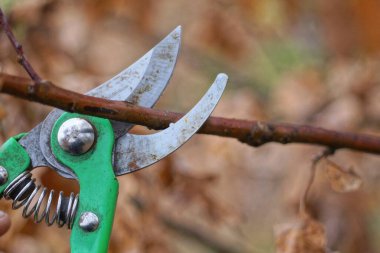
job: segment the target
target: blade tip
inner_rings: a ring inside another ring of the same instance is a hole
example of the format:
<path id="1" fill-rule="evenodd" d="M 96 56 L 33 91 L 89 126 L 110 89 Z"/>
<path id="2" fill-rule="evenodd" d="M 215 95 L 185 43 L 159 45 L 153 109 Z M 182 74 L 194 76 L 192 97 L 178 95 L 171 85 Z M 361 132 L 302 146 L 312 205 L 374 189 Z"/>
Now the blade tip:
<path id="1" fill-rule="evenodd" d="M 179 41 L 181 40 L 182 30 L 182 26 L 180 25 L 176 27 L 171 34 L 174 36 L 172 37 L 179 40 Z"/>
<path id="2" fill-rule="evenodd" d="M 219 79 L 226 80 L 227 82 L 228 78 L 228 75 L 224 73 L 220 73 L 217 75 L 217 79 Z"/>
<path id="3" fill-rule="evenodd" d="M 226 87 L 228 80 L 228 75 L 224 73 L 219 73 L 216 78 L 216 83 L 218 83 L 218 87 L 221 87 L 219 88 L 224 89 Z"/>
<path id="4" fill-rule="evenodd" d="M 174 43 L 178 45 L 176 48 L 179 48 L 180 42 L 181 44 L 181 26 L 178 26 L 168 34 L 159 44 L 164 43 Z"/>

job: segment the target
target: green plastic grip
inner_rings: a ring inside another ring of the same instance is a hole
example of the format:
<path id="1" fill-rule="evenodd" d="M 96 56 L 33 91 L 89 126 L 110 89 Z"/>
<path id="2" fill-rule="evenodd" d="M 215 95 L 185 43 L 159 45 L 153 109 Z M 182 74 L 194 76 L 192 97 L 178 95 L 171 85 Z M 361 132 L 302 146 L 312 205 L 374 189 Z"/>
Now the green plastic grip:
<path id="1" fill-rule="evenodd" d="M 30 167 L 30 159 L 28 154 L 22 146 L 18 143 L 18 139 L 22 137 L 24 134 L 9 138 L 1 147 L 0 150 L 0 165 L 6 169 L 8 173 L 8 180 L 2 185 L 0 185 L 0 196 L 2 196 L 3 192 L 10 183 L 19 175 Z"/>
<path id="2" fill-rule="evenodd" d="M 53 153 L 60 162 L 71 168 L 78 178 L 80 188 L 79 201 L 79 205 L 72 230 L 71 239 L 71 253 L 103 253 L 107 252 L 114 216 L 118 192 L 118 182 L 115 176 L 112 165 L 112 156 L 114 141 L 114 136 L 113 129 L 109 120 L 84 115 L 68 113 L 64 113 L 57 121 L 54 126 L 51 135 L 51 146 Z M 71 155 L 63 150 L 58 144 L 57 135 L 59 128 L 64 122 L 71 118 L 81 118 L 85 119 L 95 127 L 97 136 L 95 145 L 86 153 L 78 156 Z M 98 228 L 92 232 L 85 232 L 79 225 L 80 215 L 85 212 L 91 212 L 97 215 L 100 222 Z"/>

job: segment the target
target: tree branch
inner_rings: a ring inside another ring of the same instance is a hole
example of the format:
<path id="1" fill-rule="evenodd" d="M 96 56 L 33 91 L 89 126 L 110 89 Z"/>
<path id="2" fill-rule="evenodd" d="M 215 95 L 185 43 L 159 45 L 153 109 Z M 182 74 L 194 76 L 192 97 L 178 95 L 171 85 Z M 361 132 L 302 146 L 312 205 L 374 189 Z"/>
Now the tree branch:
<path id="1" fill-rule="evenodd" d="M 14 35 L 6 17 L 4 13 L 0 7 L 0 27 L 2 27 L 8 38 L 15 50 L 16 51 L 19 64 L 24 68 L 33 81 L 37 82 L 41 82 L 42 80 L 27 59 L 24 53 L 22 45 L 18 42 Z"/>
<path id="2" fill-rule="evenodd" d="M 9 94 L 24 99 L 37 102 L 55 107 L 70 112 L 75 112 L 146 126 L 149 128 L 159 130 L 168 127 L 170 123 L 176 122 L 183 114 L 160 110 L 140 107 L 127 102 L 113 101 L 88 96 L 69 91 L 56 86 L 49 82 L 35 82 L 28 79 L 4 74 L 0 74 L 0 92 Z M 210 117 L 199 131 L 199 133 L 235 138 L 242 142 L 255 147 L 271 142 L 275 142 L 284 144 L 291 143 L 300 143 L 320 145 L 335 149 L 346 148 L 366 152 L 380 154 L 380 137 L 372 135 L 333 131 L 311 126 L 291 124 L 241 120 L 237 119 L 229 119 L 217 117 Z"/>

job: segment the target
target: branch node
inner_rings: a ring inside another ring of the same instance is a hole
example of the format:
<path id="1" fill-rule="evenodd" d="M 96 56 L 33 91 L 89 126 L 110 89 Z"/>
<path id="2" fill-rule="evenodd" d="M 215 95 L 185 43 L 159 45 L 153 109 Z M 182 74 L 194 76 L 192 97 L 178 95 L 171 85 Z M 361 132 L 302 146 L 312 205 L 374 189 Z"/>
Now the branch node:
<path id="1" fill-rule="evenodd" d="M 16 50 L 20 52 L 21 53 L 23 53 L 23 49 L 22 45 L 18 42 L 16 40 L 15 45 Z"/>
<path id="2" fill-rule="evenodd" d="M 36 86 L 35 83 L 32 83 L 28 85 L 27 90 L 27 94 L 29 95 L 33 95 L 35 94 L 37 89 L 36 90 L 37 86 L 36 88 L 37 84 Z"/>
<path id="3" fill-rule="evenodd" d="M 23 57 L 21 55 L 17 55 L 17 62 L 21 65 L 23 65 L 23 61 L 24 61 Z"/>
<path id="4" fill-rule="evenodd" d="M 260 146 L 270 141 L 273 137 L 274 130 L 271 126 L 266 123 L 265 122 L 257 121 L 255 125 L 254 123 L 248 135 L 244 138 L 243 138 L 239 140 L 250 145 L 256 147 Z"/>

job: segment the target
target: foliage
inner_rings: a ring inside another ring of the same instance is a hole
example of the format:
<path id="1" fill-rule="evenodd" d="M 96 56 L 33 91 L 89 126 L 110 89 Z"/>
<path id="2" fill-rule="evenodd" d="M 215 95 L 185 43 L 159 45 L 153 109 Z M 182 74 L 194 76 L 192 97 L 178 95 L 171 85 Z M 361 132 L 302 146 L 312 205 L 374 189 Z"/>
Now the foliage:
<path id="1" fill-rule="evenodd" d="M 207 1 L 202 0 L 184 1 L 123 0 L 93 1 L 22 0 L 2 2 L 32 64 L 44 78 L 72 90 L 83 92 L 100 83 L 127 66 L 149 49 L 178 24 L 183 25 L 184 31 L 182 54 L 172 81 L 157 107 L 186 111 L 203 92 L 215 72 L 224 71 L 230 75 L 230 89 L 214 114 L 238 118 L 266 120 L 280 119 L 323 126 L 335 129 L 379 133 L 380 112 L 379 65 L 380 35 L 377 23 L 379 4 L 375 1 L 287 1 L 229 0 Z M 378 191 L 380 158 L 372 155 L 341 151 L 317 163 L 314 180 L 306 200 L 304 212 L 298 213 L 299 200 L 304 193 L 310 173 L 312 156 L 319 152 L 320 147 L 267 145 L 255 150 L 236 141 L 207 136 L 197 136 L 179 151 L 149 169 L 119 178 L 121 188 L 111 243 L 110 252 L 275 252 L 366 252 L 378 252 L 380 248 L 376 242 L 380 234 L 380 227 L 371 225 L 378 221 L 379 199 Z M 9 202 L 1 200 L 0 207 L 12 215 L 12 230 L 0 240 L 0 249 L 9 252 L 68 252 L 70 234 L 66 230 L 38 225 L 22 218 L 18 211 L 11 211 Z M 0 99 L 1 141 L 13 135 L 27 131 L 44 118 L 50 109 L 2 95 Z M 25 76 L 15 60 L 15 55 L 4 35 L 0 36 L 0 53 L 1 71 Z M 39 169 L 40 180 L 47 186 L 64 191 L 79 190 L 74 182 L 62 179 L 49 169 Z M 134 132 L 147 133 L 146 129 L 135 127 Z M 353 165 L 358 173 L 350 169 Z"/>

